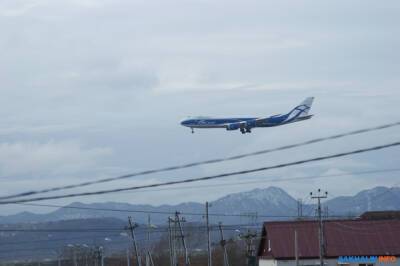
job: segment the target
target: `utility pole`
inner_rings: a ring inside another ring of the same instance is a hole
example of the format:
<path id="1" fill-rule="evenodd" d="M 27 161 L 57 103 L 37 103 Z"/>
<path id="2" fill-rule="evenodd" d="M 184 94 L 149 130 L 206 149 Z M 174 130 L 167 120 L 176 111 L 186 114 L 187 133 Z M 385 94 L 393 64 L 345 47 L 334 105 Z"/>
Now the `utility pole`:
<path id="1" fill-rule="evenodd" d="M 56 251 L 57 255 L 57 265 L 60 266 L 61 266 L 62 252 L 63 251 L 58 250 L 60 251 Z"/>
<path id="2" fill-rule="evenodd" d="M 297 202 L 297 212 L 298 220 L 301 220 L 303 215 L 303 208 L 302 199 L 298 199 Z"/>
<path id="3" fill-rule="evenodd" d="M 239 236 L 241 239 L 245 239 L 246 245 L 247 264 L 249 266 L 255 265 L 255 247 L 253 243 L 254 238 L 258 237 L 257 236 L 257 233 L 253 233 L 248 229 L 246 234 L 239 234 Z"/>
<path id="4" fill-rule="evenodd" d="M 95 247 L 95 266 L 104 266 L 103 254 L 103 250 L 102 246 L 97 246 L 99 247 Z"/>
<path id="5" fill-rule="evenodd" d="M 147 232 L 147 247 L 146 262 L 146 266 L 150 266 L 150 231 L 151 221 L 150 214 L 148 215 Z"/>
<path id="6" fill-rule="evenodd" d="M 130 266 L 130 254 L 129 247 L 126 251 L 127 261 L 127 266 Z"/>
<path id="7" fill-rule="evenodd" d="M 174 216 L 173 220 L 174 224 L 173 222 L 173 248 L 174 246 L 173 250 L 174 266 L 178 266 L 179 262 L 178 258 L 179 252 L 179 246 L 177 240 L 177 222 Z"/>
<path id="8" fill-rule="evenodd" d="M 175 214 L 175 221 L 177 221 L 180 233 L 180 237 L 182 241 L 182 245 L 184 249 L 185 261 L 185 266 L 189 266 L 190 264 L 187 247 L 186 245 L 185 238 L 184 236 L 182 227 L 181 222 L 185 222 L 185 219 L 179 217 L 179 212 L 176 211 Z"/>
<path id="9" fill-rule="evenodd" d="M 76 250 L 75 249 L 75 245 L 73 248 L 73 256 L 74 266 L 78 266 L 77 259 Z"/>
<path id="10" fill-rule="evenodd" d="M 224 266 L 229 266 L 228 253 L 227 255 L 226 244 L 226 239 L 225 241 L 224 236 L 222 228 L 222 222 L 219 222 L 219 228 L 221 241 L 220 242 L 221 246 L 223 249 L 224 262 Z"/>
<path id="11" fill-rule="evenodd" d="M 295 250 L 295 254 L 296 266 L 299 266 L 299 259 L 298 244 L 298 238 L 297 231 L 295 228 L 294 234 L 295 244 L 294 242 Z"/>
<path id="12" fill-rule="evenodd" d="M 329 209 L 327 205 L 325 206 L 324 207 L 324 214 L 325 218 L 328 218 L 329 216 Z"/>
<path id="13" fill-rule="evenodd" d="M 176 266 L 175 259 L 175 240 L 173 237 L 173 232 L 171 223 L 176 221 L 172 217 L 168 217 L 168 221 L 169 235 L 169 242 L 170 260 L 170 266 Z"/>
<path id="14" fill-rule="evenodd" d="M 206 219 L 207 235 L 207 239 L 208 257 L 208 266 L 212 266 L 212 258 L 211 241 L 210 231 L 209 222 L 209 206 L 210 206 L 208 202 L 206 202 Z"/>
<path id="15" fill-rule="evenodd" d="M 312 192 L 310 192 L 311 199 L 317 199 L 318 203 L 317 212 L 318 212 L 319 226 L 319 244 L 320 250 L 319 254 L 320 258 L 320 266 L 324 266 L 324 244 L 323 225 L 322 215 L 321 206 L 321 199 L 327 198 L 328 193 L 326 190 L 321 196 L 321 189 L 318 189 L 318 193 L 314 197 Z"/>
<path id="16" fill-rule="evenodd" d="M 101 266 L 104 266 L 104 250 L 102 246 L 100 246 L 99 249 L 100 258 L 101 262 L 100 260 L 101 263 Z"/>
<path id="17" fill-rule="evenodd" d="M 149 214 L 148 217 L 147 234 L 147 247 L 146 262 L 146 266 L 154 266 L 153 263 L 153 261 L 151 251 L 150 233 L 151 227 L 151 218 Z"/>
<path id="18" fill-rule="evenodd" d="M 139 266 L 141 266 L 141 260 L 138 251 L 138 249 L 135 234 L 135 228 L 138 227 L 138 224 L 132 222 L 132 219 L 129 215 L 128 219 L 129 223 L 129 227 L 128 229 L 130 230 L 132 239 L 133 240 L 133 244 L 135 253 L 137 264 Z"/>
<path id="19" fill-rule="evenodd" d="M 153 266 L 154 266 L 154 262 L 152 258 L 152 256 L 149 256 L 150 261 L 150 265 Z"/>
<path id="20" fill-rule="evenodd" d="M 93 250 L 94 266 L 99 266 L 99 253 L 97 247 L 94 247 Z"/>

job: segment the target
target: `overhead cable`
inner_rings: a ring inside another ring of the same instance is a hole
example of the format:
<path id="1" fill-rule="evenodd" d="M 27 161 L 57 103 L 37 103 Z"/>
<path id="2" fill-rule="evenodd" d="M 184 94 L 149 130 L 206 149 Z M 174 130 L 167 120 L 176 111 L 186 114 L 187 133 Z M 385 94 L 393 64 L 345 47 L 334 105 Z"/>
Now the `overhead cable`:
<path id="1" fill-rule="evenodd" d="M 109 182 L 140 176 L 188 168 L 203 165 L 218 163 L 228 161 L 236 160 L 248 157 L 260 155 L 299 147 L 317 143 L 325 141 L 337 139 L 353 135 L 356 135 L 379 130 L 395 127 L 400 125 L 400 122 L 395 122 L 374 127 L 362 129 L 334 135 L 326 137 L 318 138 L 294 144 L 287 145 L 270 149 L 265 149 L 253 152 L 227 157 L 201 161 L 179 165 L 161 168 L 142 171 L 137 172 L 114 177 L 106 178 L 85 182 L 69 185 L 56 187 L 34 191 L 29 191 L 0 197 L 0 200 L 29 196 L 46 193 L 87 186 L 97 184 Z"/>
<path id="2" fill-rule="evenodd" d="M 123 191 L 129 191 L 147 188 L 151 188 L 158 187 L 203 181 L 210 180 L 232 176 L 245 174 L 264 171 L 275 169 L 283 168 L 296 165 L 300 165 L 312 162 L 320 161 L 352 155 L 357 154 L 373 151 L 385 149 L 396 146 L 400 146 L 400 141 L 393 143 L 382 145 L 335 154 L 331 155 L 316 157 L 308 159 L 285 163 L 269 166 L 251 169 L 206 176 L 198 178 L 190 178 L 181 180 L 156 183 L 145 185 L 112 189 L 94 191 L 75 193 L 60 195 L 41 197 L 22 199 L 9 200 L 5 201 L 0 201 L 0 205 L 5 204 L 20 203 L 38 201 L 53 199 L 70 198 L 74 197 L 83 196 L 99 195 L 113 193 Z"/>

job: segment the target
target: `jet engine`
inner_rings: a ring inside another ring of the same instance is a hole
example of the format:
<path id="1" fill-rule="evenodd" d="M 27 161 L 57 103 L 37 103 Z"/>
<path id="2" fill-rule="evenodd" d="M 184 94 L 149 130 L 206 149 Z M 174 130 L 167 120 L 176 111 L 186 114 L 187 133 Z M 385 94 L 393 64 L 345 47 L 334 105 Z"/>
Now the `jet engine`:
<path id="1" fill-rule="evenodd" d="M 243 123 L 244 128 L 248 129 L 251 128 L 256 127 L 256 120 L 252 120 L 244 122 Z"/>
<path id="2" fill-rule="evenodd" d="M 240 128 L 241 127 L 241 123 L 230 123 L 232 124 L 228 124 L 226 127 L 226 130 L 236 130 Z"/>

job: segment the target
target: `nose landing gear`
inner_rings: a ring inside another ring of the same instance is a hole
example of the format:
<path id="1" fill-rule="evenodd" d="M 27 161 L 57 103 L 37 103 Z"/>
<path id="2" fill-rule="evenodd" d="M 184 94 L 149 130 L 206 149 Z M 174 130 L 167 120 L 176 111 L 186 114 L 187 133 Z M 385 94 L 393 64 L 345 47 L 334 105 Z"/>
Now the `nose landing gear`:
<path id="1" fill-rule="evenodd" d="M 192 127 L 191 129 L 191 133 L 193 134 L 194 133 L 194 129 Z"/>

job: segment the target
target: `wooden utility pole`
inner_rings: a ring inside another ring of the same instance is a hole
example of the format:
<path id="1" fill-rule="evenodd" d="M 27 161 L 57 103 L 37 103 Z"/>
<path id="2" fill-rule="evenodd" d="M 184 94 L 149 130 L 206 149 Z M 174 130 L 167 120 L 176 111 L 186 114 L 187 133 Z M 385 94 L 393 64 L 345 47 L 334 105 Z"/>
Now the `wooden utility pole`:
<path id="1" fill-rule="evenodd" d="M 208 266 L 212 266 L 212 258 L 211 241 L 210 231 L 209 222 L 209 204 L 210 203 L 206 202 L 206 218 L 207 236 L 207 240 L 208 258 Z"/>
<path id="2" fill-rule="evenodd" d="M 137 226 L 138 228 L 138 224 L 133 222 L 132 221 L 131 217 L 129 215 L 128 219 L 129 223 L 129 229 L 131 233 L 131 235 L 133 242 L 134 249 L 137 263 L 138 266 L 141 266 L 141 261 L 140 256 L 138 252 L 138 249 L 135 235 L 135 231 L 134 231 Z"/>
<path id="3" fill-rule="evenodd" d="M 303 208 L 302 199 L 298 199 L 297 202 L 297 215 L 299 220 L 301 220 L 303 215 Z"/>
<path id="4" fill-rule="evenodd" d="M 319 248 L 320 266 L 324 266 L 324 244 L 323 225 L 322 215 L 321 206 L 321 199 L 327 198 L 328 192 L 323 193 L 323 195 L 321 195 L 321 189 L 318 189 L 318 192 L 316 196 L 315 195 L 314 197 L 312 192 L 310 192 L 310 195 L 312 199 L 317 199 L 318 203 L 318 208 L 317 208 L 319 224 Z"/>
<path id="5" fill-rule="evenodd" d="M 168 217 L 168 221 L 169 237 L 169 245 L 170 261 L 170 266 L 175 266 L 174 255 L 174 248 L 172 236 L 172 229 L 171 222 L 174 220 L 170 217 Z"/>
<path id="6" fill-rule="evenodd" d="M 130 266 L 130 254 L 129 247 L 126 251 L 127 261 L 127 266 Z"/>
<path id="7" fill-rule="evenodd" d="M 146 266 L 154 266 L 153 259 L 152 260 L 152 255 L 150 237 L 150 232 L 152 227 L 151 222 L 151 218 L 149 214 L 148 217 L 147 234 L 147 245 L 146 262 Z"/>
<path id="8" fill-rule="evenodd" d="M 246 244 L 247 263 L 248 266 L 251 265 L 255 265 L 255 247 L 253 243 L 253 240 L 257 237 L 257 233 L 253 232 L 253 233 L 248 229 L 246 234 L 240 234 L 239 236 L 240 238 L 245 240 Z"/>
<path id="9" fill-rule="evenodd" d="M 185 240 L 185 237 L 183 233 L 183 229 L 181 223 L 181 222 L 185 222 L 185 219 L 179 217 L 179 212 L 176 211 L 175 215 L 175 219 L 177 222 L 179 228 L 180 236 L 182 243 L 183 248 L 184 250 L 185 262 L 185 266 L 189 266 L 190 264 L 189 258 L 188 251 Z"/>
<path id="10" fill-rule="evenodd" d="M 295 244 L 294 242 L 295 250 L 295 254 L 296 266 L 299 266 L 299 259 L 298 244 L 298 236 L 297 231 L 295 228 L 294 234 Z"/>
<path id="11" fill-rule="evenodd" d="M 224 262 L 224 266 L 229 266 L 228 253 L 227 255 L 226 244 L 226 239 L 225 241 L 222 227 L 222 223 L 220 221 L 219 225 L 220 237 L 221 238 L 220 242 L 221 246 L 223 249 Z"/>

